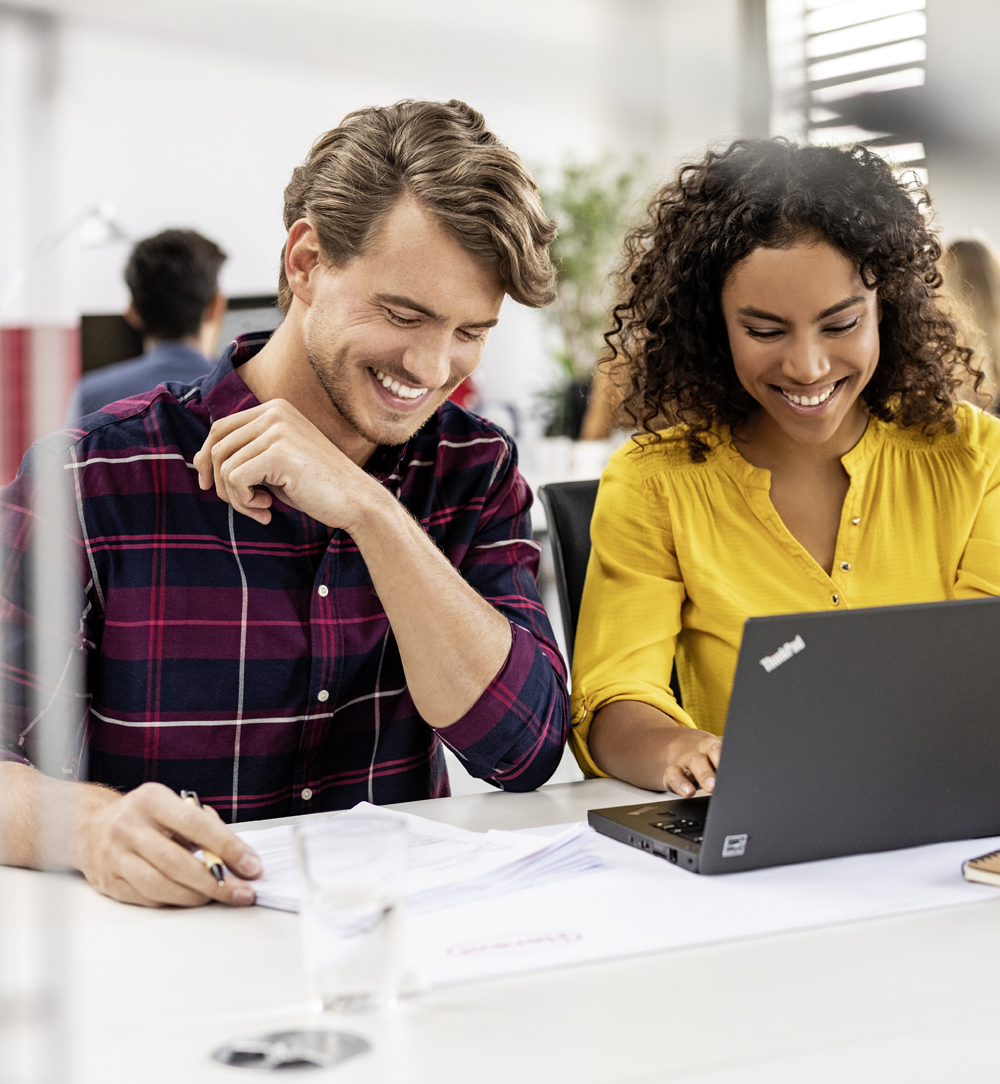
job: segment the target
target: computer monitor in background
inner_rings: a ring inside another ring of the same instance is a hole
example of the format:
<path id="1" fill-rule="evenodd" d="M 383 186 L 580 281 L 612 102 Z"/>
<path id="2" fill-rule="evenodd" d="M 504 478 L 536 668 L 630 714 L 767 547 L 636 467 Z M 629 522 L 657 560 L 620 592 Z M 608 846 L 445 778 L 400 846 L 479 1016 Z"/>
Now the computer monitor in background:
<path id="1" fill-rule="evenodd" d="M 136 357 L 144 352 L 142 336 L 120 314 L 102 315 L 82 315 L 81 320 L 80 343 L 82 372 L 86 373 L 113 363 Z"/>
<path id="2" fill-rule="evenodd" d="M 237 335 L 258 331 L 272 330 L 282 322 L 283 315 L 277 304 L 277 295 L 259 295 L 229 298 L 219 342 L 219 351 L 220 355 Z"/>
<path id="3" fill-rule="evenodd" d="M 97 314 L 81 316 L 81 364 L 83 372 L 89 372 L 117 362 L 133 358 L 143 353 L 142 336 L 119 314 Z M 276 295 L 256 295 L 229 298 L 219 343 L 220 354 L 237 335 L 252 331 L 270 330 L 278 326 L 282 319 Z"/>

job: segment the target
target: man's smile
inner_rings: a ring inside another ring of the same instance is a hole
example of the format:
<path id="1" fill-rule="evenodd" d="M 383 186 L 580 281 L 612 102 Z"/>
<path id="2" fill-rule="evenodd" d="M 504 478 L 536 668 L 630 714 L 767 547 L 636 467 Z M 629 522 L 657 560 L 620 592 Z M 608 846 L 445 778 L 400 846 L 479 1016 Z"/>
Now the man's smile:
<path id="1" fill-rule="evenodd" d="M 427 394 L 429 389 L 425 387 L 415 387 L 407 384 L 379 369 L 369 369 L 375 380 L 395 398 L 399 400 L 410 401 L 419 400 Z"/>

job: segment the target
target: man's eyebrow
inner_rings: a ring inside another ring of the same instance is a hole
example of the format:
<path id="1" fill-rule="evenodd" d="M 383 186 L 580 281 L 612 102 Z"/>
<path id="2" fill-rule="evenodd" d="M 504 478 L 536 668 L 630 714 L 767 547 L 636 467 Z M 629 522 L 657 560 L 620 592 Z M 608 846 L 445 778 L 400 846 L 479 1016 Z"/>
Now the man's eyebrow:
<path id="1" fill-rule="evenodd" d="M 438 314 L 410 298 L 400 295 L 394 295 L 378 294 L 375 299 L 380 302 L 405 308 L 418 312 L 435 321 L 441 321 L 442 317 Z"/>
<path id="2" fill-rule="evenodd" d="M 404 296 L 379 294 L 375 298 L 380 302 L 405 308 L 418 312 L 437 322 L 444 322 L 443 317 L 412 299 Z M 470 328 L 490 328 L 497 325 L 498 319 L 494 318 L 485 321 L 466 323 L 460 326 Z"/>
<path id="3" fill-rule="evenodd" d="M 790 322 L 780 316 L 752 306 L 746 306 L 737 310 L 738 315 L 753 317 L 786 325 Z M 865 300 L 862 295 L 855 295 L 844 299 L 819 313 L 815 319 L 817 322 Z"/>

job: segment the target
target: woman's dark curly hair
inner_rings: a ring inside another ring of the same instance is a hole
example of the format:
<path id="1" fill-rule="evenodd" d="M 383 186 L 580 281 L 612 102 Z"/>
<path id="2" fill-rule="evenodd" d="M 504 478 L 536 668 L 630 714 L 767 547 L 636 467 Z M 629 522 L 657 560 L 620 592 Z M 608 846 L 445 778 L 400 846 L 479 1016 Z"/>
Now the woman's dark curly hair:
<path id="1" fill-rule="evenodd" d="M 962 374 L 979 386 L 971 349 L 959 344 L 959 328 L 938 297 L 940 244 L 926 220 L 930 199 L 917 181 L 899 181 L 886 161 L 861 145 L 845 150 L 775 140 L 739 140 L 684 167 L 653 197 L 646 221 L 628 233 L 620 278 L 621 300 L 613 310 L 613 328 L 604 336 L 610 350 L 603 361 L 622 388 L 626 410 L 645 433 L 664 425 L 681 423 L 693 461 L 703 460 L 710 446 L 706 436 L 715 425 L 739 426 L 757 406 L 736 377 L 721 305 L 722 286 L 734 265 L 758 247 L 780 248 L 820 234 L 854 262 L 868 287 L 876 289 L 882 312 L 879 363 L 862 396 L 873 416 L 907 427 L 922 427 L 927 434 L 954 429 L 954 392 Z"/>

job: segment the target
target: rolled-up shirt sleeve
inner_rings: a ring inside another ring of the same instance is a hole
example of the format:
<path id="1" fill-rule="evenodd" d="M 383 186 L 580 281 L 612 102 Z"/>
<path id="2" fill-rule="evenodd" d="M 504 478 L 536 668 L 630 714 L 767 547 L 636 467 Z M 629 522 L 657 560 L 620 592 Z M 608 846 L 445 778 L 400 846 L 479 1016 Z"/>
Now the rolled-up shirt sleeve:
<path id="1" fill-rule="evenodd" d="M 452 725 L 436 730 L 439 737 L 455 752 L 471 775 L 484 779 L 505 790 L 530 791 L 546 782 L 559 764 L 567 736 L 569 709 L 565 667 L 537 586 L 540 546 L 531 537 L 530 510 L 533 495 L 517 468 L 514 450 L 508 445 L 498 463 L 497 475 L 484 504 L 477 532 L 463 554 L 448 554 L 468 583 L 511 622 L 512 643 L 506 662 L 470 710 Z"/>

